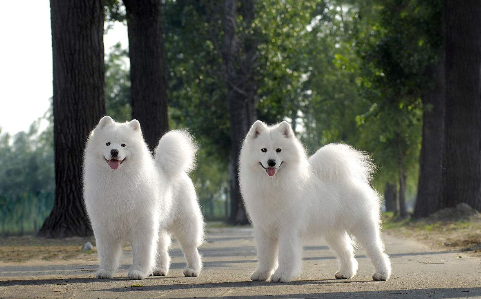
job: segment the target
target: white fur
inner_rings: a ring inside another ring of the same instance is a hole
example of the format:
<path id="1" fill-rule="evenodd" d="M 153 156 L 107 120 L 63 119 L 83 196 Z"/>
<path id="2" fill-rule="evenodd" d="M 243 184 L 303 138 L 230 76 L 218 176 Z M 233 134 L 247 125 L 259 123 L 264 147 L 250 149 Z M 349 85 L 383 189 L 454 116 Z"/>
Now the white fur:
<path id="1" fill-rule="evenodd" d="M 158 275 L 167 275 L 170 264 L 168 249 L 172 233 L 179 240 L 187 262 L 187 267 L 183 273 L 187 276 L 199 276 L 202 266 L 201 258 L 197 249 L 203 241 L 203 220 L 193 184 L 187 173 L 191 168 L 194 161 L 195 149 L 191 136 L 184 132 L 172 131 L 164 135 L 156 149 L 156 159 L 153 158 L 144 141 L 138 121 L 134 120 L 127 123 L 117 123 L 107 116 L 100 120 L 99 124 L 92 132 L 87 143 L 84 159 L 84 194 L 86 207 L 95 235 L 100 262 L 97 278 L 111 278 L 119 265 L 123 242 L 132 242 L 133 263 L 128 275 L 132 279 L 142 279 L 151 274 Z M 117 169 L 111 169 L 107 163 L 111 156 L 111 149 L 119 151 L 119 160 L 125 159 Z M 163 156 L 173 154 L 172 160 Z"/>
<path id="2" fill-rule="evenodd" d="M 254 227 L 257 246 L 258 266 L 250 279 L 255 280 L 270 280 L 274 282 L 289 282 L 301 273 L 302 242 L 303 238 L 324 237 L 339 259 L 339 271 L 335 274 L 336 278 L 351 278 L 357 273 L 357 268 L 351 236 L 355 237 L 357 242 L 364 247 L 375 268 L 374 280 L 388 280 L 391 273 L 391 265 L 388 257 L 385 253 L 380 233 L 380 206 L 378 193 L 370 187 L 369 182 L 373 167 L 367 156 L 349 146 L 341 144 L 330 144 L 323 147 L 308 159 L 303 146 L 295 136 L 288 123 L 284 122 L 270 127 L 257 120 L 250 130 L 244 141 L 240 156 L 240 179 L 241 189 L 248 213 Z M 274 176 L 268 176 L 264 167 L 268 168 L 268 160 L 275 160 L 276 172 Z"/>
<path id="3" fill-rule="evenodd" d="M 157 163 L 164 166 L 165 171 L 172 177 L 176 177 L 181 174 L 190 171 L 195 168 L 195 152 L 197 151 L 197 147 L 194 142 L 191 135 L 187 131 L 175 130 L 164 135 L 161 139 L 158 146 L 155 150 Z"/>

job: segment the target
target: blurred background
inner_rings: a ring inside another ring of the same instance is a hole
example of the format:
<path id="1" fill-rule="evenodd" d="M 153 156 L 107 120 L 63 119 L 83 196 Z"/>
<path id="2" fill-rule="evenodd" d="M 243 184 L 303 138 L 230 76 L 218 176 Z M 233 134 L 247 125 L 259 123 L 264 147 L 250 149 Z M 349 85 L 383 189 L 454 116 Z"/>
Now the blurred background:
<path id="1" fill-rule="evenodd" d="M 200 145 L 197 167 L 192 175 L 205 219 L 233 224 L 248 224 L 239 192 L 236 174 L 239 145 L 255 119 L 272 124 L 285 120 L 290 123 L 310 154 L 330 142 L 344 142 L 370 154 L 378 168 L 372 183 L 383 199 L 383 210 L 398 218 L 425 217 L 447 207 L 465 203 L 479 210 L 481 206 L 480 91 L 480 15 L 470 15 L 480 4 L 454 5 L 452 0 L 344 0 L 303 1 L 291 0 L 235 0 L 90 1 L 92 6 L 66 1 L 28 1 L 38 7 L 20 23 L 19 32 L 6 36 L 12 48 L 1 49 L 3 95 L 1 99 L 0 140 L 0 235 L 40 234 L 49 237 L 85 236 L 92 233 L 82 205 L 81 169 L 83 148 L 87 137 L 102 115 L 111 115 L 117 122 L 139 118 L 147 142 L 152 149 L 165 130 L 187 127 Z M 2 9 L 2 33 L 18 15 Z M 9 4 L 12 10 L 20 10 L 19 4 Z"/>

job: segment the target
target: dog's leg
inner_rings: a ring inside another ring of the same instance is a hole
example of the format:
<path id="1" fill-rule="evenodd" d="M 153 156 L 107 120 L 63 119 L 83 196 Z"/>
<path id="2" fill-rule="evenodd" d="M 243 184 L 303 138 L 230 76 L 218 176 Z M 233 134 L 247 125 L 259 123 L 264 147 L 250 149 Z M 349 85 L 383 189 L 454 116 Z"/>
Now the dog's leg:
<path id="1" fill-rule="evenodd" d="M 143 279 L 149 275 L 150 275 L 155 263 L 155 255 L 157 247 L 158 235 L 158 230 L 155 219 L 144 219 L 144 221 L 140 221 L 134 229 L 132 238 L 133 238 L 132 242 L 133 264 L 127 276 L 131 279 Z"/>
<path id="2" fill-rule="evenodd" d="M 184 254 L 187 264 L 187 265 L 183 272 L 186 277 L 195 277 L 199 276 L 202 268 L 202 264 L 201 257 L 196 246 L 192 244 L 187 244 L 183 243 L 185 244 L 181 244 L 182 250 Z"/>
<path id="3" fill-rule="evenodd" d="M 348 234 L 344 231 L 345 232 L 332 233 L 326 236 L 326 240 L 330 248 L 335 252 L 338 257 L 339 265 L 339 270 L 335 275 L 336 279 L 349 279 L 353 277 L 356 273 L 358 268 L 358 264 L 354 256 L 354 252 L 353 248 L 352 241 Z"/>
<path id="4" fill-rule="evenodd" d="M 189 223 L 184 222 L 184 226 L 175 228 L 174 234 L 178 239 L 185 257 L 187 265 L 183 272 L 185 276 L 190 277 L 195 277 L 199 276 L 202 268 L 202 264 L 201 257 L 198 251 L 198 246 L 200 246 L 202 237 L 202 231 L 203 227 L 201 222 L 191 220 Z"/>
<path id="5" fill-rule="evenodd" d="M 297 231 L 293 229 L 281 231 L 279 238 L 279 255 L 278 259 L 279 265 L 277 269 L 271 277 L 271 282 L 288 282 L 301 273 L 302 255 L 302 246 L 300 238 Z"/>
<path id="6" fill-rule="evenodd" d="M 171 238 L 169 234 L 165 230 L 161 229 L 159 236 L 157 251 L 156 262 L 156 266 L 153 272 L 153 276 L 165 276 L 168 274 L 170 266 L 170 257 L 168 251 L 171 242 Z"/>
<path id="7" fill-rule="evenodd" d="M 278 243 L 278 239 L 270 235 L 259 229 L 256 229 L 255 232 L 256 248 L 257 252 L 258 264 L 257 269 L 253 272 L 251 276 L 251 280 L 256 281 L 265 281 L 269 279 L 272 273 L 277 267 Z"/>
<path id="8" fill-rule="evenodd" d="M 118 269 L 120 257 L 122 252 L 121 241 L 111 236 L 107 235 L 97 234 L 96 238 L 97 248 L 99 256 L 100 261 L 100 265 L 99 269 L 96 273 L 96 277 L 99 279 L 110 279 L 113 277 L 113 273 Z"/>
<path id="9" fill-rule="evenodd" d="M 363 246 L 366 251 L 368 257 L 369 257 L 375 268 L 375 272 L 373 276 L 373 280 L 382 281 L 388 280 L 391 274 L 391 264 L 388 256 L 384 252 L 384 246 L 380 236 L 380 232 L 379 227 L 375 221 L 370 221 L 369 222 L 367 218 L 364 223 L 357 226 L 353 233 L 359 243 Z"/>
<path id="10" fill-rule="evenodd" d="M 198 244 L 184 234 L 177 234 L 176 236 L 178 237 L 187 265 L 183 272 L 186 277 L 195 277 L 199 276 L 202 268 L 202 264 L 201 257 L 198 251 Z"/>

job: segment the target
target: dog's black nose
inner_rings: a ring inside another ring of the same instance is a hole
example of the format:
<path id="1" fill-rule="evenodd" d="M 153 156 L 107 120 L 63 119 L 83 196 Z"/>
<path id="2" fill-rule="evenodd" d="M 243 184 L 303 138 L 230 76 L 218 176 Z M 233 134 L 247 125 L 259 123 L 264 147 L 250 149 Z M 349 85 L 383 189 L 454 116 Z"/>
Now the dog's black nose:
<path id="1" fill-rule="evenodd" d="M 111 152 L 111 156 L 113 157 L 117 157 L 119 153 L 120 152 L 116 149 L 112 149 Z"/>
<path id="2" fill-rule="evenodd" d="M 272 159 L 269 159 L 267 162 L 268 166 L 270 167 L 274 167 L 276 165 L 276 161 Z"/>

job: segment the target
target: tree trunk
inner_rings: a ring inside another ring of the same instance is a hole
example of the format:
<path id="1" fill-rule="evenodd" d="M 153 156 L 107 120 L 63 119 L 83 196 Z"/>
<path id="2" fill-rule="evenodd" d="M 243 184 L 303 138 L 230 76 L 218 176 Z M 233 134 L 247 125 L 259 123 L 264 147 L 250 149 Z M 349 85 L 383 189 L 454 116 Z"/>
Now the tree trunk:
<path id="1" fill-rule="evenodd" d="M 420 159 L 420 169 L 418 185 L 418 190 L 413 218 L 417 218 L 426 217 L 437 211 L 442 197 L 442 165 L 444 145 L 444 129 L 445 107 L 445 89 L 444 54 L 434 69 L 433 75 L 435 79 L 435 88 L 423 97 L 423 121 L 422 144 Z"/>
<path id="2" fill-rule="evenodd" d="M 406 200 L 405 196 L 406 192 L 406 173 L 402 170 L 401 169 L 399 180 L 399 195 L 398 199 L 399 203 L 399 215 L 401 218 L 405 218 L 408 216 L 406 206 Z"/>
<path id="3" fill-rule="evenodd" d="M 384 194 L 386 211 L 388 212 L 392 212 L 396 215 L 398 213 L 397 204 L 397 185 L 393 183 L 386 183 L 385 190 Z"/>
<path id="4" fill-rule="evenodd" d="M 85 209 L 83 201 L 82 169 L 84 149 L 88 135 L 105 113 L 104 88 L 104 65 L 103 26 L 104 18 L 102 1 L 51 0 L 51 15 L 53 62 L 53 93 L 55 176 L 55 203 L 51 213 L 44 223 L 39 233 L 40 236 L 59 238 L 73 236 L 88 236 L 92 234 L 92 230 Z"/>
<path id="5" fill-rule="evenodd" d="M 152 151 L 157 145 L 160 138 L 168 129 L 167 98 L 167 93 L 165 75 L 165 66 L 162 29 L 161 24 L 161 1 L 157 0 L 124 0 L 127 15 L 129 46 L 131 91 L 132 101 L 131 105 L 132 109 L 132 117 L 136 119 L 140 122 L 144 139 Z"/>
<path id="6" fill-rule="evenodd" d="M 236 31 L 237 8 L 243 17 L 245 24 L 248 29 L 254 18 L 254 2 L 251 0 L 240 1 L 240 8 L 236 0 L 224 0 L 224 11 L 223 28 L 224 34 L 222 58 L 224 65 L 225 79 L 228 91 L 228 96 L 230 117 L 232 152 L 230 174 L 230 181 L 231 213 L 229 218 L 229 222 L 235 224 L 244 224 L 248 223 L 247 216 L 240 191 L 238 175 L 239 166 L 238 163 L 241 145 L 250 127 L 256 118 L 255 105 L 255 98 L 256 88 L 253 76 L 254 63 L 257 53 L 257 43 L 254 37 L 249 35 L 245 36 L 241 43 L 238 38 Z"/>
<path id="7" fill-rule="evenodd" d="M 406 190 L 406 173 L 404 168 L 404 164 L 403 160 L 404 160 L 403 154 L 400 150 L 398 158 L 399 172 L 399 215 L 402 219 L 407 217 L 406 202 L 405 198 Z"/>
<path id="8" fill-rule="evenodd" d="M 459 1 L 451 0 L 446 0 L 445 14 L 446 18 L 446 107 L 445 130 L 445 142 L 443 164 L 443 207 L 451 207 L 463 202 L 481 211 L 481 91 L 481 0 L 466 0 L 460 5 Z"/>

